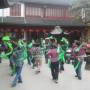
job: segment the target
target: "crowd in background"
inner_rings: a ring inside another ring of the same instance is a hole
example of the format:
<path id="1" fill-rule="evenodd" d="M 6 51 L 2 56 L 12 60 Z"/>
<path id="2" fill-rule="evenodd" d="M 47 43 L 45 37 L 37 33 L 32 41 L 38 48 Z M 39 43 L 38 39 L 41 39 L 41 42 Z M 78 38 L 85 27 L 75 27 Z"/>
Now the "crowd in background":
<path id="1" fill-rule="evenodd" d="M 86 43 L 81 43 L 80 41 L 76 40 L 72 43 L 71 48 L 69 45 L 70 43 L 67 38 L 63 37 L 61 38 L 59 42 L 57 42 L 57 39 L 52 37 L 44 38 L 39 39 L 35 40 L 28 41 L 28 42 L 22 39 L 15 40 L 11 40 L 9 36 L 4 36 L 3 38 L 2 36 L 2 41 L 0 43 L 0 63 L 1 63 L 3 58 L 7 58 L 7 56 L 9 60 L 9 64 L 11 68 L 12 74 L 11 72 L 11 76 L 12 76 L 16 75 L 12 83 L 12 87 L 15 86 L 16 86 L 17 82 L 21 83 L 23 82 L 22 79 L 21 74 L 24 62 L 24 60 L 27 60 L 28 64 L 31 65 L 32 65 L 32 69 L 36 68 L 36 72 L 35 73 L 37 74 L 41 72 L 42 64 L 43 57 L 45 56 L 45 60 L 46 64 L 48 64 L 51 70 L 52 80 L 56 83 L 58 83 L 59 73 L 60 72 L 64 71 L 64 64 L 73 62 L 72 63 L 75 69 L 76 74 L 75 77 L 78 77 L 79 81 L 80 80 L 82 79 L 81 68 L 82 64 L 84 60 L 84 57 L 86 57 L 86 53 L 85 53 L 87 46 L 86 48 Z M 68 49 L 70 49 L 71 50 L 69 54 L 70 54 L 69 57 L 67 53 Z"/>

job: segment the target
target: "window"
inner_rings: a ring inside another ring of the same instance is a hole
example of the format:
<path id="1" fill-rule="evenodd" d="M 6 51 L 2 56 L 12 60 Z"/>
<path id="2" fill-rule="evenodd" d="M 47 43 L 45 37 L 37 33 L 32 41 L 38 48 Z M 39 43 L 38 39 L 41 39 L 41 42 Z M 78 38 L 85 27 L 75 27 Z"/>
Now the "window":
<path id="1" fill-rule="evenodd" d="M 21 5 L 19 4 L 17 4 L 11 7 L 10 8 L 10 16 L 21 16 Z"/>
<path id="2" fill-rule="evenodd" d="M 43 17 L 43 9 L 39 7 L 26 6 L 26 16 L 38 16 Z"/>
<path id="3" fill-rule="evenodd" d="M 47 16 L 56 17 L 61 17 L 61 12 L 62 14 L 61 9 L 62 8 L 46 8 L 46 18 Z"/>

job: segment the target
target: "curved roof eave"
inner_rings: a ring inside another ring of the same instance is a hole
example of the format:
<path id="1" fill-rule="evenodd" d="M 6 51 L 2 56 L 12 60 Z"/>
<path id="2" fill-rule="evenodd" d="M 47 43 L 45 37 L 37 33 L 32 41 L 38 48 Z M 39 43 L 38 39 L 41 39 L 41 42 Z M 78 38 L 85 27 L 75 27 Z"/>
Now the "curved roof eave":
<path id="1" fill-rule="evenodd" d="M 8 0 L 0 0 L 0 9 L 9 7 Z"/>
<path id="2" fill-rule="evenodd" d="M 32 3 L 43 4 L 47 4 L 58 5 L 71 6 L 71 4 L 70 3 L 58 0 L 18 0 L 19 2 L 26 3 Z"/>

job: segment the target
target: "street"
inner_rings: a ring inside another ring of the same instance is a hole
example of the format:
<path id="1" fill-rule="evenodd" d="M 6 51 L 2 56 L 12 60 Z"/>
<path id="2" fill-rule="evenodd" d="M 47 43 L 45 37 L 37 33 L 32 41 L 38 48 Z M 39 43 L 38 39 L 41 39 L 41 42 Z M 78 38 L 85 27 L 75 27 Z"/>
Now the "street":
<path id="1" fill-rule="evenodd" d="M 15 87 L 11 87 L 11 83 L 14 77 L 11 77 L 10 74 L 10 68 L 8 64 L 8 61 L 7 60 L 3 60 L 3 61 L 0 65 L 0 90 L 90 90 L 90 71 L 86 71 L 84 68 L 85 66 L 85 62 L 83 63 L 82 72 L 83 76 L 82 74 L 83 77 L 82 80 L 78 80 L 75 76 L 74 78 L 75 74 L 74 69 L 72 65 L 70 64 L 65 64 L 65 71 L 61 73 L 59 73 L 59 82 L 60 83 L 56 84 L 52 81 L 52 79 L 51 75 L 50 70 L 47 64 L 46 65 L 44 61 L 43 63 L 41 73 L 37 74 L 35 74 L 35 69 L 31 69 L 33 68 L 27 64 L 27 61 L 25 61 L 25 62 L 22 73 L 23 81 L 23 83 L 21 84 L 17 84 L 17 86 Z"/>

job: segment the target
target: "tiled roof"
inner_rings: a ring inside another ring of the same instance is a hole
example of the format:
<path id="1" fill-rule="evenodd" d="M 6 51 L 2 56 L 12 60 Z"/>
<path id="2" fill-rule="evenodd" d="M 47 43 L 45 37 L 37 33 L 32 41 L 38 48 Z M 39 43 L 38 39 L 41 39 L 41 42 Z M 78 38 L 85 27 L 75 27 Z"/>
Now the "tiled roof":
<path id="1" fill-rule="evenodd" d="M 73 0 L 17 0 L 17 2 L 20 1 L 18 2 L 29 3 L 35 3 L 48 4 L 52 4 L 65 5 L 70 5 L 72 3 L 69 3 Z M 10 0 L 8 1 L 15 2 L 16 2 L 16 0 Z"/>
<path id="2" fill-rule="evenodd" d="M 8 1 L 6 0 L 0 0 L 0 8 L 5 8 L 9 6 Z"/>
<path id="3" fill-rule="evenodd" d="M 71 20 L 68 19 L 64 20 L 66 19 L 54 20 L 49 19 L 37 18 L 30 18 L 16 17 L 5 17 L 7 18 L 3 18 L 3 21 L 1 17 L 0 19 L 0 24 L 5 24 L 16 25 L 20 25 L 29 26 L 27 25 L 32 26 L 54 26 L 58 25 L 63 26 L 85 26 L 85 25 L 82 21 L 78 21 L 70 19 Z"/>

